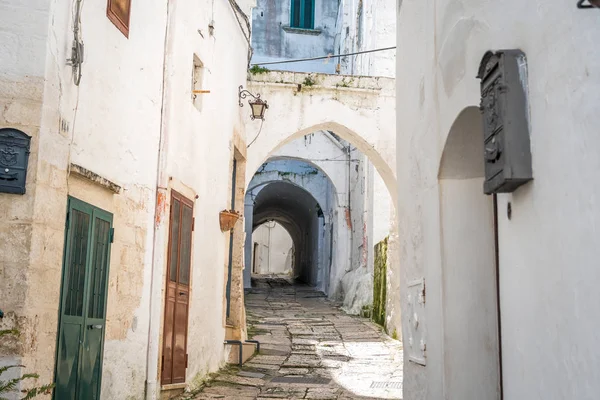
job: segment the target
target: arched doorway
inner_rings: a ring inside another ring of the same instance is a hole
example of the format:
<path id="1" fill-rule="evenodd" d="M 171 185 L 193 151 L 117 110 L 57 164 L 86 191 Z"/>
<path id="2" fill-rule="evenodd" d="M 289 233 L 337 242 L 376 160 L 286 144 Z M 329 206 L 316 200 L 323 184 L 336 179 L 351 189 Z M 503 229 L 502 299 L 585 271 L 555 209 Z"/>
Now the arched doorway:
<path id="1" fill-rule="evenodd" d="M 460 113 L 449 132 L 439 168 L 439 183 L 442 250 L 442 285 L 444 373 L 444 390 L 446 398 L 457 399 L 487 399 L 492 400 L 501 398 L 501 376 L 496 244 L 494 199 L 483 194 L 484 166 L 482 124 L 478 107 L 468 107 Z"/>

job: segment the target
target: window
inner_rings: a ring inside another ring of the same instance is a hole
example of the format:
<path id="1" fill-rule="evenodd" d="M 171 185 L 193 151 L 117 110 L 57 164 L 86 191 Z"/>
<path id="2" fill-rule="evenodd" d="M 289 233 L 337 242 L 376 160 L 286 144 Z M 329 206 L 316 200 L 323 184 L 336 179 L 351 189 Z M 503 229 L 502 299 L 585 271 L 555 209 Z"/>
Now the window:
<path id="1" fill-rule="evenodd" d="M 112 23 L 128 38 L 129 34 L 130 13 L 131 9 L 131 0 L 108 0 L 107 9 L 107 16 Z"/>
<path id="2" fill-rule="evenodd" d="M 291 0 L 291 13 L 290 26 L 293 28 L 310 29 L 314 29 L 314 0 Z"/>

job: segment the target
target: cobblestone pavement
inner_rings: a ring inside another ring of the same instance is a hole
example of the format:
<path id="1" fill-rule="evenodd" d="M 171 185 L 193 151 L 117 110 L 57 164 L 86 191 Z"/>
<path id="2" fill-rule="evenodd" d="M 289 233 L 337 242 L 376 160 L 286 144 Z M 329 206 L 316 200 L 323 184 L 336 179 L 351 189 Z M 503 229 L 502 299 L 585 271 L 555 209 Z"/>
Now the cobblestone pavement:
<path id="1" fill-rule="evenodd" d="M 194 399 L 270 399 L 275 398 L 298 399 L 402 399 L 402 342 L 391 339 L 367 319 L 347 315 L 334 304 L 326 300 L 325 296 L 309 287 L 291 285 L 289 281 L 281 278 L 255 280 L 255 287 L 246 297 L 249 331 L 253 338 L 261 342 L 261 351 L 245 364 L 243 368 L 232 367 L 220 372 Z"/>

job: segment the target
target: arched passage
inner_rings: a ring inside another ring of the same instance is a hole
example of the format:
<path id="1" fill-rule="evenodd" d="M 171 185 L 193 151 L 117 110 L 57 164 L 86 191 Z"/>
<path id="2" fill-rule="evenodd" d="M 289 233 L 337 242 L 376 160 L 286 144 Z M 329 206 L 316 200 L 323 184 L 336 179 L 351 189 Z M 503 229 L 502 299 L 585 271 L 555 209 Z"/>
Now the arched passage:
<path id="1" fill-rule="evenodd" d="M 271 137 L 266 137 L 270 132 L 264 132 L 267 128 L 263 127 L 260 136 L 252 147 L 248 149 L 248 164 L 249 170 L 257 169 L 267 160 L 280 148 L 290 142 L 311 133 L 321 131 L 329 131 L 334 133 L 352 144 L 366 156 L 373 164 L 385 183 L 387 187 L 394 204 L 397 196 L 396 191 L 397 187 L 395 165 L 395 153 L 387 155 L 389 149 L 378 149 L 358 134 L 343 125 L 333 122 L 328 122 L 304 128 L 295 132 L 283 131 L 272 132 Z M 385 143 L 391 148 L 396 147 L 389 143 Z M 252 177 L 247 177 L 248 182 Z M 263 139 L 259 144 L 262 137 Z"/>
<path id="2" fill-rule="evenodd" d="M 256 132 L 255 142 L 247 149 L 248 170 L 256 170 L 263 163 L 280 147 L 293 140 L 316 131 L 330 131 L 357 147 L 373 164 L 380 174 L 390 193 L 393 203 L 396 204 L 396 156 L 395 79 L 361 77 L 351 82 L 343 81 L 343 77 L 329 76 L 309 86 L 305 85 L 307 74 L 297 73 L 284 73 L 274 71 L 264 74 L 249 75 L 248 88 L 254 93 L 260 93 L 262 98 L 268 100 L 270 106 L 265 120 L 259 132 L 256 125 L 249 122 L 246 130 L 250 138 Z M 247 182 L 252 178 L 248 175 Z"/>
<path id="3" fill-rule="evenodd" d="M 310 194 L 319 206 L 321 214 L 321 233 L 319 237 L 318 259 L 320 260 L 321 276 L 317 282 L 321 290 L 327 293 L 330 287 L 330 269 L 333 262 L 337 260 L 343 268 L 348 262 L 346 254 L 347 248 L 343 245 L 347 240 L 348 232 L 341 232 L 336 239 L 336 243 L 343 243 L 334 246 L 332 242 L 334 234 L 338 234 L 339 226 L 343 221 L 343 206 L 340 205 L 335 186 L 329 177 L 321 168 L 310 162 L 303 160 L 278 157 L 263 164 L 254 175 L 247 188 L 245 202 L 245 229 L 246 233 L 245 252 L 244 287 L 247 289 L 251 288 L 251 275 L 252 271 L 254 243 L 252 239 L 253 231 L 260 221 L 255 219 L 258 196 L 262 190 L 274 183 L 286 183 Z M 294 248 L 295 257 L 300 257 L 301 248 L 297 243 Z M 283 225 L 294 238 L 293 226 Z M 288 186 L 275 186 L 283 190 Z M 298 265 L 299 260 L 294 259 L 294 264 Z"/>
<path id="4" fill-rule="evenodd" d="M 500 399 L 500 354 L 495 241 L 494 216 L 494 203 L 492 198 L 483 194 L 484 165 L 482 124 L 479 109 L 475 107 L 468 107 L 460 113 L 449 132 L 439 168 L 440 204 L 442 235 L 442 273 L 444 352 L 444 389 L 446 398 L 467 399 Z"/>
<path id="5" fill-rule="evenodd" d="M 400 331 L 400 282 L 397 225 L 389 222 L 395 219 L 395 210 L 397 206 L 395 92 L 394 79 L 361 77 L 351 82 L 343 81 L 342 77 L 318 76 L 313 84 L 306 84 L 308 78 L 306 74 L 272 72 L 249 75 L 248 89 L 270 103 L 265 121 L 259 126 L 256 122 L 247 122 L 246 130 L 250 145 L 247 152 L 249 170 L 257 170 L 266 161 L 281 154 L 294 157 L 293 153 L 284 151 L 314 133 L 330 134 L 343 142 L 338 161 L 347 163 L 345 178 L 347 190 L 343 192 L 345 207 L 337 216 L 343 223 L 344 228 L 331 235 L 336 240 L 341 232 L 347 231 L 346 251 L 347 269 L 336 262 L 332 263 L 331 278 L 332 286 L 326 294 L 342 301 L 345 309 L 352 313 L 359 313 L 364 306 L 370 306 L 373 298 L 373 276 L 374 246 L 385 238 L 385 232 L 389 232 L 387 267 L 389 294 L 387 301 L 386 318 L 390 332 Z M 378 183 L 372 176 L 375 169 L 381 178 Z M 373 200 L 389 196 L 381 205 Z M 386 208 L 391 211 L 375 214 L 372 210 L 382 210 Z M 248 183 L 253 176 L 247 175 L 246 179 Z M 374 181 L 379 186 L 375 192 Z M 354 164 L 356 158 L 362 159 Z"/>
<path id="6" fill-rule="evenodd" d="M 294 262 L 293 277 L 313 286 L 319 286 L 322 282 L 324 273 L 319 252 L 319 246 L 323 231 L 323 214 L 320 205 L 310 193 L 299 187 L 286 182 L 275 182 L 265 186 L 257 194 L 254 203 L 253 226 L 257 227 L 268 221 L 276 221 L 288 230 L 293 240 L 296 249 Z"/>

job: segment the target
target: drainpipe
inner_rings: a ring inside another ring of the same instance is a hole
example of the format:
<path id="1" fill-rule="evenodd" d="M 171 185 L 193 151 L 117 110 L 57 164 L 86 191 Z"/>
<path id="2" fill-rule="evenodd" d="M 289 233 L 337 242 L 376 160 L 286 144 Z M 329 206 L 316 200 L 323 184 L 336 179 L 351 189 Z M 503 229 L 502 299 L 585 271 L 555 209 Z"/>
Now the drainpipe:
<path id="1" fill-rule="evenodd" d="M 168 178 L 166 174 L 168 140 L 167 123 L 165 117 L 166 108 L 169 104 L 169 96 L 166 89 L 166 81 L 168 66 L 168 56 L 172 47 L 170 36 L 171 26 L 170 22 L 171 4 L 176 4 L 176 2 L 167 1 L 164 46 L 162 86 L 161 93 L 162 98 L 158 155 L 157 156 L 157 173 L 155 206 L 152 257 L 152 266 L 150 284 L 148 345 L 147 350 L 145 400 L 157 400 L 159 391 L 158 384 L 159 356 L 160 350 L 159 345 L 162 302 L 162 285 L 164 261 L 164 251 L 165 225 L 163 221 L 166 211 Z"/>
<path id="2" fill-rule="evenodd" d="M 349 239 L 350 243 L 349 250 L 349 263 L 348 267 L 347 272 L 352 270 L 352 263 L 353 241 L 354 236 L 353 231 L 352 217 L 351 198 L 351 146 L 349 143 L 346 149 L 347 151 L 347 164 L 348 174 L 347 201 L 349 225 L 350 232 Z"/>

